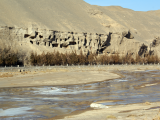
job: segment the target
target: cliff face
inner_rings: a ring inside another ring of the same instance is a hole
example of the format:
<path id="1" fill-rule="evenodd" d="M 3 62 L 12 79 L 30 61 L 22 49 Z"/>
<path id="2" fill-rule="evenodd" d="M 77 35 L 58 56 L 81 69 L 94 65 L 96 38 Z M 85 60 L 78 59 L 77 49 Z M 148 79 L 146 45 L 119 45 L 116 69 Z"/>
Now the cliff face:
<path id="1" fill-rule="evenodd" d="M 0 30 L 1 34 L 0 35 L 1 41 L 7 39 L 15 41 L 15 43 L 19 45 L 17 49 L 24 49 L 25 52 L 27 48 L 38 52 L 58 50 L 62 52 L 75 50 L 78 51 L 82 50 L 83 52 L 87 54 L 90 52 L 105 53 L 112 54 L 116 52 L 122 54 L 126 54 L 130 53 L 133 54 L 138 52 L 144 44 L 149 48 L 153 40 L 157 40 L 160 35 L 160 16 L 159 11 L 140 12 L 136 12 L 132 10 L 114 6 L 108 7 L 93 6 L 86 3 L 82 0 L 0 0 L 0 26 L 2 26 Z M 159 50 L 157 46 L 154 46 L 153 50 L 155 49 L 158 54 Z"/>

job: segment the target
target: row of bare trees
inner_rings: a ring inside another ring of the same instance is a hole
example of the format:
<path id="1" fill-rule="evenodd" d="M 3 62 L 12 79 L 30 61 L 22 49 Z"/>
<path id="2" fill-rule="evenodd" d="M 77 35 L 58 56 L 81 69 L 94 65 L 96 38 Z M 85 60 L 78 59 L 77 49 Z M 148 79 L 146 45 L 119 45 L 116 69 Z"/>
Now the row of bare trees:
<path id="1" fill-rule="evenodd" d="M 99 64 L 144 64 L 142 63 L 146 64 L 155 63 L 159 63 L 160 61 L 160 60 L 157 55 L 149 55 L 145 57 L 142 57 L 137 54 L 136 57 L 134 57 L 131 55 L 121 56 L 121 58 L 118 54 L 114 54 L 109 56 L 108 55 L 104 55 L 100 56 L 98 60 Z"/>
<path id="2" fill-rule="evenodd" d="M 92 64 L 90 65 L 97 64 L 141 64 L 159 63 L 160 61 L 157 55 L 149 55 L 145 57 L 141 57 L 137 54 L 135 58 L 134 59 L 132 55 L 121 56 L 118 54 L 107 55 L 107 54 L 102 55 L 98 55 L 94 53 L 90 53 L 88 56 L 83 54 L 82 51 L 79 55 L 75 52 L 69 53 L 62 54 L 64 53 L 59 53 L 58 51 L 54 51 L 54 52 L 43 53 L 39 55 L 35 52 L 32 52 L 30 56 L 30 63 L 33 65 L 67 65 L 83 65 Z"/>
<path id="3" fill-rule="evenodd" d="M 45 53 L 43 51 L 43 53 L 39 55 L 38 56 L 36 52 L 32 52 L 30 57 L 30 61 L 32 65 L 62 65 L 71 64 L 69 65 L 76 64 L 86 64 L 87 60 L 87 56 L 83 55 L 81 51 L 80 55 L 77 55 L 76 52 L 68 53 L 62 54 L 64 53 L 60 53 L 57 51 L 58 52 L 53 51 L 55 52 L 51 52 Z"/>
<path id="4" fill-rule="evenodd" d="M 157 55 L 150 55 L 143 57 L 142 57 L 137 54 L 136 57 L 132 58 L 134 57 L 131 55 L 121 56 L 118 54 L 114 54 L 110 55 L 106 54 L 102 55 L 98 55 L 95 53 L 90 53 L 90 55 L 84 55 L 81 51 L 79 55 L 75 52 L 68 53 L 62 54 L 64 53 L 60 53 L 57 51 L 53 51 L 55 52 L 51 52 L 43 53 L 38 55 L 36 52 L 32 52 L 28 61 L 29 64 L 42 66 L 43 65 L 68 65 L 83 65 L 92 64 L 90 65 L 97 64 L 141 64 L 159 63 L 160 61 L 160 60 Z M 7 65 L 5 66 L 18 65 L 23 65 L 25 55 L 22 55 L 22 53 L 16 52 L 10 49 L 12 48 L 9 47 L 7 47 L 3 49 L 0 49 L 0 65 L 2 66 Z"/>
<path id="5" fill-rule="evenodd" d="M 12 50 L 11 47 L 6 47 L 4 48 L 0 48 L 0 65 L 3 66 L 19 65 L 22 65 L 23 64 L 22 55 L 19 53 Z"/>

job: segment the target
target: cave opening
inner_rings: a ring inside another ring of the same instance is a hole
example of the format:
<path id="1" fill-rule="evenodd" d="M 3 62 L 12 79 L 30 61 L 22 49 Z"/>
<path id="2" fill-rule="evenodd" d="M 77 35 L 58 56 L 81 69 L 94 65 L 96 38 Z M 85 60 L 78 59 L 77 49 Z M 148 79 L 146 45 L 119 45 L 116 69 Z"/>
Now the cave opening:
<path id="1" fill-rule="evenodd" d="M 43 36 L 41 35 L 39 35 L 39 38 L 43 38 Z"/>
<path id="2" fill-rule="evenodd" d="M 32 39 L 33 39 L 36 37 L 34 36 L 29 37 Z"/>
<path id="3" fill-rule="evenodd" d="M 60 44 L 60 48 L 64 47 L 63 46 L 63 44 Z"/>
<path id="4" fill-rule="evenodd" d="M 69 42 L 69 45 L 76 45 L 76 42 Z"/>
<path id="5" fill-rule="evenodd" d="M 24 38 L 26 38 L 30 36 L 29 34 L 24 34 Z"/>
<path id="6" fill-rule="evenodd" d="M 38 33 L 39 32 L 35 32 L 35 37 L 37 37 Z"/>
<path id="7" fill-rule="evenodd" d="M 33 44 L 33 41 L 30 40 L 30 43 Z"/>
<path id="8" fill-rule="evenodd" d="M 15 27 L 9 27 L 9 29 L 13 29 Z"/>
<path id="9" fill-rule="evenodd" d="M 58 44 L 52 44 L 52 47 L 58 47 Z"/>
<path id="10" fill-rule="evenodd" d="M 47 38 L 50 39 L 51 39 L 51 35 Z"/>
<path id="11" fill-rule="evenodd" d="M 130 31 L 127 32 L 129 33 L 124 36 L 125 37 L 129 39 L 133 39 L 134 38 L 131 33 Z"/>
<path id="12" fill-rule="evenodd" d="M 35 43 L 38 45 L 39 45 L 39 42 Z"/>
<path id="13" fill-rule="evenodd" d="M 107 47 L 111 45 L 111 37 L 112 33 L 109 33 L 109 34 L 106 41 L 106 45 Z"/>

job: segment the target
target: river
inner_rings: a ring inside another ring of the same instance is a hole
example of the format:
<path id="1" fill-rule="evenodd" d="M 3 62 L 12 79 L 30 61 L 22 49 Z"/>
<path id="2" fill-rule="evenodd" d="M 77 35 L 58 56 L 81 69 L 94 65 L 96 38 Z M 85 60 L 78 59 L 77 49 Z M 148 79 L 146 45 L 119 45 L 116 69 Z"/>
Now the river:
<path id="1" fill-rule="evenodd" d="M 90 104 L 94 102 L 103 101 L 101 104 L 109 106 L 113 105 L 122 104 L 140 103 L 147 102 L 153 102 L 160 101 L 160 91 L 159 87 L 160 79 L 160 71 L 156 70 L 147 70 L 145 71 L 135 71 L 131 72 L 125 71 L 116 71 L 116 72 L 125 76 L 124 78 L 111 80 L 89 84 L 74 85 L 62 86 L 51 86 L 31 87 L 9 88 L 0 88 L 0 119 L 5 120 L 19 119 L 28 120 L 28 119 L 51 118 L 59 116 L 64 116 L 78 110 L 85 110 L 90 108 Z"/>

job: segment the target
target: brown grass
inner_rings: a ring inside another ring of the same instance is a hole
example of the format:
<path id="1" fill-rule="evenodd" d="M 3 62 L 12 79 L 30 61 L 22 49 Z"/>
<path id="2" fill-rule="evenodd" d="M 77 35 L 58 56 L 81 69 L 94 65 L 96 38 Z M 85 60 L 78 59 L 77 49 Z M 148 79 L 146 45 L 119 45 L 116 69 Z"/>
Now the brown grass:
<path id="1" fill-rule="evenodd" d="M 13 75 L 8 73 L 2 73 L 0 76 L 0 78 L 9 77 L 13 77 Z"/>
<path id="2" fill-rule="evenodd" d="M 111 115 L 107 116 L 108 119 L 117 119 L 115 116 Z"/>
<path id="3" fill-rule="evenodd" d="M 120 56 L 118 53 L 109 55 L 107 54 L 99 55 L 95 53 L 90 53 L 90 55 L 86 55 L 81 52 L 79 55 L 75 52 L 74 51 L 70 53 L 65 53 L 65 54 L 54 51 L 54 52 L 43 53 L 39 55 L 36 54 L 38 53 L 34 53 L 32 52 L 30 57 L 30 61 L 32 65 L 67 65 L 86 65 L 91 64 L 89 65 L 98 64 L 133 64 L 142 64 L 159 63 L 160 61 L 157 55 L 149 55 L 144 57 L 140 56 L 137 54 L 135 58 L 130 54 L 128 54 L 124 56 Z"/>

